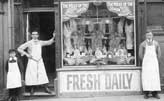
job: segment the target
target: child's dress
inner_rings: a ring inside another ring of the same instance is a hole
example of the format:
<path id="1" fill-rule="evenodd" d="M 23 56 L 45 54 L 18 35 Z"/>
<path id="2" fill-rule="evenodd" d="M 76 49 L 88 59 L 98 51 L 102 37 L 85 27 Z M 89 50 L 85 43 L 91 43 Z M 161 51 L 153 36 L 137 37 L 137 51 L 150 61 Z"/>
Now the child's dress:
<path id="1" fill-rule="evenodd" d="M 11 60 L 11 57 L 8 62 L 8 66 L 7 79 L 7 89 L 9 89 L 18 88 L 22 86 L 21 79 L 21 75 L 17 60 L 17 58 L 16 58 L 13 60 Z"/>

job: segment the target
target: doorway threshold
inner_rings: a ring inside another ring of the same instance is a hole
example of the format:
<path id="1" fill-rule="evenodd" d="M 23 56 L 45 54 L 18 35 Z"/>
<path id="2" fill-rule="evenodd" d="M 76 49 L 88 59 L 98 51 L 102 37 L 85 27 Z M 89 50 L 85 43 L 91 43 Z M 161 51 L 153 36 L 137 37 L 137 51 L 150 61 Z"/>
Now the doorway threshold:
<path id="1" fill-rule="evenodd" d="M 29 95 L 31 94 L 27 92 L 23 93 L 23 96 L 26 97 L 47 97 L 56 96 L 56 93 L 52 91 L 52 94 L 50 94 L 43 92 L 35 92 L 34 95 Z"/>

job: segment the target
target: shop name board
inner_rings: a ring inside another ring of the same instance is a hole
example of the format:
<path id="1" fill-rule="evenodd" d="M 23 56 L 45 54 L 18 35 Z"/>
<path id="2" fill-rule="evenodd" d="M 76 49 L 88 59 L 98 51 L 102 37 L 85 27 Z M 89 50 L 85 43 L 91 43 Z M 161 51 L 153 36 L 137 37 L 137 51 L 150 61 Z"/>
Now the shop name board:
<path id="1" fill-rule="evenodd" d="M 85 89 L 90 90 L 100 90 L 101 85 L 100 78 L 101 80 L 101 76 L 99 73 L 98 75 L 94 74 L 86 74 L 88 75 L 82 74 L 79 75 L 77 74 L 73 75 L 67 75 L 67 90 L 87 90 Z M 121 73 L 119 74 L 108 74 L 104 75 L 105 77 L 105 89 L 131 89 L 131 82 L 133 75 L 132 73 L 127 73 L 123 74 Z"/>
<path id="2" fill-rule="evenodd" d="M 60 77 L 63 77 L 61 78 L 60 79 L 61 91 L 65 92 L 69 92 L 92 91 L 140 91 L 140 73 L 138 72 L 128 72 L 122 71 L 124 72 L 118 71 L 111 71 L 105 72 L 107 71 L 102 72 L 98 71 L 100 72 L 81 72 L 61 73 Z"/>

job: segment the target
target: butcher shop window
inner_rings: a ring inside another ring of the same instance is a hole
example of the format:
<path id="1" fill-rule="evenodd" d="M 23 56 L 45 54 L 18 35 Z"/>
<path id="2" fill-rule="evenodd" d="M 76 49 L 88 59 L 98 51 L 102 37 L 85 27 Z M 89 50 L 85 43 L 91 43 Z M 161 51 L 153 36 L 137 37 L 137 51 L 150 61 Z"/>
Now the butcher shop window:
<path id="1" fill-rule="evenodd" d="M 134 0 L 109 0 L 101 2 L 83 1 L 61 2 L 61 21 L 62 25 L 61 28 L 63 44 L 62 45 L 63 47 L 62 52 L 63 66 L 77 66 L 100 65 L 136 65 L 136 61 L 135 34 L 135 4 Z"/>

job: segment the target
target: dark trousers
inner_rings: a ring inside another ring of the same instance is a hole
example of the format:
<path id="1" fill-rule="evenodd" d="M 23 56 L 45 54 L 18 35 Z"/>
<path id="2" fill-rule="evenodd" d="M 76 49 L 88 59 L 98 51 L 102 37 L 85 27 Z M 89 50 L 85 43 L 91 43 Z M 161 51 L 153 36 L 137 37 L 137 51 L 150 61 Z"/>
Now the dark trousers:
<path id="1" fill-rule="evenodd" d="M 16 88 L 12 89 L 9 89 L 9 96 L 19 96 L 20 94 L 20 88 Z"/>
<path id="2" fill-rule="evenodd" d="M 9 89 L 8 92 L 8 101 L 18 101 L 21 93 L 21 88 L 12 88 L 14 89 Z"/>
<path id="3" fill-rule="evenodd" d="M 144 94 L 147 95 L 149 94 L 149 91 L 144 91 Z"/>
<path id="4" fill-rule="evenodd" d="M 153 91 L 152 94 L 154 96 L 158 95 L 158 92 L 157 91 Z"/>
<path id="5" fill-rule="evenodd" d="M 159 93 L 157 91 L 153 91 L 150 93 L 154 96 L 155 96 Z M 144 94 L 148 96 L 148 94 L 151 92 L 149 91 L 144 91 Z"/>
<path id="6" fill-rule="evenodd" d="M 32 90 L 33 88 L 33 90 L 37 88 L 38 87 L 48 88 L 48 84 L 44 84 L 42 85 L 38 85 L 30 86 L 26 86 L 30 89 L 28 90 Z"/>

